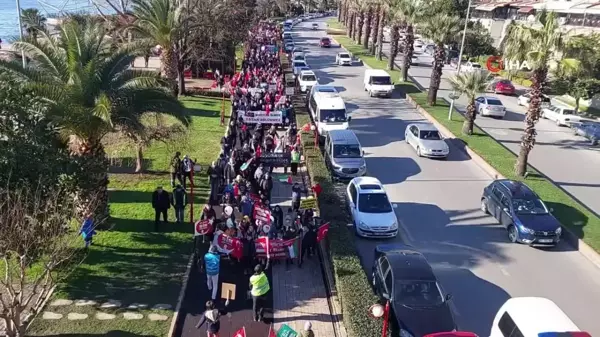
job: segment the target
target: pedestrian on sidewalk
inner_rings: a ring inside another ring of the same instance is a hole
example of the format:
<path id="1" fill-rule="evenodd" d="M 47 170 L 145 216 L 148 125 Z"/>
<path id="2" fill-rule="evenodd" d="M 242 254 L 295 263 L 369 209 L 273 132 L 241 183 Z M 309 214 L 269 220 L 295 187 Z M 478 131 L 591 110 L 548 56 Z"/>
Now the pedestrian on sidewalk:
<path id="1" fill-rule="evenodd" d="M 269 281 L 266 275 L 263 270 L 263 266 L 259 264 L 254 267 L 254 274 L 250 278 L 250 290 L 253 302 L 253 317 L 254 321 L 262 321 L 263 319 L 264 304 L 266 296 L 270 289 Z"/>
<path id="2" fill-rule="evenodd" d="M 181 168 L 181 161 L 180 157 L 181 153 L 177 151 L 171 161 L 170 167 L 171 179 L 171 187 L 175 187 L 175 179 L 176 179 L 181 183 L 183 184 L 181 174 L 182 169 Z"/>
<path id="3" fill-rule="evenodd" d="M 312 329 L 312 324 L 310 321 L 306 321 L 304 327 L 304 328 L 301 333 L 301 337 L 315 337 L 315 335 Z"/>
<path id="4" fill-rule="evenodd" d="M 162 186 L 158 186 L 156 190 L 153 192 L 152 199 L 152 206 L 155 211 L 155 230 L 158 230 L 158 226 L 160 221 L 160 216 L 162 213 L 163 221 L 168 224 L 168 217 L 167 212 L 171 205 L 169 193 L 167 191 L 163 190 Z"/>
<path id="5" fill-rule="evenodd" d="M 177 223 L 184 223 L 184 210 L 187 204 L 187 195 L 185 189 L 183 189 L 182 185 L 178 184 L 173 191 L 171 201 L 175 211 L 175 215 Z"/>
<path id="6" fill-rule="evenodd" d="M 297 181 L 292 187 L 292 205 L 293 211 L 297 212 L 300 208 L 302 193 L 307 193 L 307 191 L 304 187 L 303 189 Z"/>
<path id="7" fill-rule="evenodd" d="M 205 307 L 205 311 L 196 327 L 198 329 L 205 323 L 207 323 L 207 337 L 219 337 L 220 325 L 220 316 L 228 314 L 227 309 L 230 301 L 228 298 L 223 309 L 217 309 L 213 301 L 207 301 Z"/>
<path id="8" fill-rule="evenodd" d="M 297 174 L 298 168 L 300 161 L 300 153 L 297 148 L 298 147 L 294 146 L 291 153 L 291 162 L 290 164 L 292 175 L 296 176 Z"/>
<path id="9" fill-rule="evenodd" d="M 220 255 L 216 246 L 215 245 L 211 245 L 208 252 L 204 255 L 205 269 L 207 278 L 207 282 L 208 290 L 213 292 L 211 297 L 213 301 L 216 300 L 217 293 L 218 289 L 218 284 L 220 264 Z"/>

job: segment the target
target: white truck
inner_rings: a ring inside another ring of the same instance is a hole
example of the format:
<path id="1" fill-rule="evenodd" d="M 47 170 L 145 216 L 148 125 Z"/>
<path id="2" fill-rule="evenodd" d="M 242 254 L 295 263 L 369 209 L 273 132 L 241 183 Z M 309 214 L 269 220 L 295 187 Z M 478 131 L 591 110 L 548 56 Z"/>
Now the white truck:
<path id="1" fill-rule="evenodd" d="M 555 122 L 557 126 L 569 126 L 582 122 L 584 119 L 580 116 L 575 115 L 575 111 L 571 107 L 555 105 L 551 105 L 541 110 L 541 117 Z"/>
<path id="2" fill-rule="evenodd" d="M 370 97 L 376 96 L 380 96 L 391 97 L 394 87 L 390 76 L 385 70 L 379 69 L 366 69 L 364 77 L 364 90 L 367 91 Z"/>

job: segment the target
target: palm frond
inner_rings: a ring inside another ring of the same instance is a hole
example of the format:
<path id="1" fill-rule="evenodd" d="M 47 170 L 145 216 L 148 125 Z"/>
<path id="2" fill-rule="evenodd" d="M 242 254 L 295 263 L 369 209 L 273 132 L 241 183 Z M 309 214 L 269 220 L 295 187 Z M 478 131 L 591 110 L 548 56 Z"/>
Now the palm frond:
<path id="1" fill-rule="evenodd" d="M 173 116 L 184 125 L 188 126 L 191 121 L 187 111 L 179 100 L 166 90 L 147 88 L 127 88 L 119 91 L 119 98 L 113 100 L 117 105 L 126 109 L 120 108 L 113 114 L 114 118 L 121 119 L 131 119 L 138 118 L 143 114 L 147 112 L 154 112 L 167 114 Z"/>
<path id="2" fill-rule="evenodd" d="M 489 72 L 485 71 L 475 71 L 471 72 L 465 72 L 455 75 L 449 79 L 450 84 L 453 90 L 461 95 L 467 96 L 469 100 L 471 100 L 478 95 L 483 92 L 485 92 L 486 88 L 490 85 L 492 79 Z"/>

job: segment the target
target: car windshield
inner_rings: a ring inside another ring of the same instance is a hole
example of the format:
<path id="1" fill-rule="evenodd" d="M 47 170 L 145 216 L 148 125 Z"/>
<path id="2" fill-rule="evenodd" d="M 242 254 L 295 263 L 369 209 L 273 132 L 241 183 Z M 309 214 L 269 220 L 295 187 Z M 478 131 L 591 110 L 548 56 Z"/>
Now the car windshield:
<path id="1" fill-rule="evenodd" d="M 373 194 L 360 194 L 359 198 L 358 207 L 359 211 L 363 213 L 388 213 L 392 212 L 392 208 L 386 194 L 382 193 L 375 193 Z M 385 223 L 380 225 L 386 225 Z"/>
<path id="2" fill-rule="evenodd" d="M 509 81 L 505 80 L 497 82 L 501 85 L 504 85 L 509 86 L 513 84 Z"/>
<path id="3" fill-rule="evenodd" d="M 572 115 L 574 114 L 574 110 L 568 109 L 563 109 L 563 114 L 566 115 Z"/>
<path id="4" fill-rule="evenodd" d="M 359 146 L 357 145 L 334 145 L 333 148 L 333 157 L 336 158 L 361 158 L 361 151 Z"/>
<path id="5" fill-rule="evenodd" d="M 493 99 L 488 99 L 487 102 L 488 105 L 496 105 L 501 106 L 502 104 L 503 103 L 499 100 Z"/>
<path id="6" fill-rule="evenodd" d="M 350 58 L 350 55 L 349 54 L 345 54 L 343 53 L 339 55 L 339 57 L 344 59 L 349 58 Z"/>
<path id="7" fill-rule="evenodd" d="M 294 63 L 294 67 L 304 67 L 308 65 L 303 61 L 295 61 Z"/>
<path id="8" fill-rule="evenodd" d="M 548 212 L 543 202 L 539 199 L 513 199 L 512 203 L 514 211 L 519 214 L 547 214 Z"/>
<path id="9" fill-rule="evenodd" d="M 321 42 L 328 43 L 331 41 L 327 38 L 323 38 L 322 40 L 321 38 Z"/>
<path id="10" fill-rule="evenodd" d="M 346 110 L 344 109 L 332 109 L 330 110 L 320 110 L 320 116 L 321 122 L 345 122 L 347 119 L 346 114 Z"/>
<path id="11" fill-rule="evenodd" d="M 411 307 L 425 307 L 438 306 L 444 303 L 444 300 L 436 281 L 418 280 L 399 280 L 394 283 L 395 288 L 394 292 L 395 300 L 399 303 Z"/>
<path id="12" fill-rule="evenodd" d="M 433 131 L 429 130 L 431 131 L 420 131 L 419 137 L 420 139 L 429 140 L 441 140 L 441 137 L 438 131 Z"/>
<path id="13" fill-rule="evenodd" d="M 315 75 L 306 75 L 302 76 L 302 81 L 315 81 L 317 80 Z"/>
<path id="14" fill-rule="evenodd" d="M 391 80 L 389 76 L 375 76 L 371 77 L 371 84 L 378 85 L 389 85 L 391 84 Z"/>

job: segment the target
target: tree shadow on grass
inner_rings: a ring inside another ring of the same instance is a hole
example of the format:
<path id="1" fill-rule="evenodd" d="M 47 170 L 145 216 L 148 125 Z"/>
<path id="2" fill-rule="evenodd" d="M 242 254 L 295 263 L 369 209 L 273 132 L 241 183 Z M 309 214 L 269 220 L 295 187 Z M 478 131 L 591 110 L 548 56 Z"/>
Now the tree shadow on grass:
<path id="1" fill-rule="evenodd" d="M 74 270 L 59 288 L 58 296 L 74 299 L 88 298 L 93 299 L 115 299 L 121 301 L 124 306 L 133 303 L 146 303 L 150 304 L 165 303 L 174 305 L 181 285 L 181 278 L 185 270 L 187 255 L 191 250 L 191 242 L 183 242 L 182 237 L 163 235 L 161 242 L 163 249 L 156 247 L 146 249 L 142 248 L 130 248 L 108 245 L 92 246 L 84 265 Z"/>
<path id="2" fill-rule="evenodd" d="M 152 192 L 137 191 L 125 190 L 110 190 L 109 193 L 109 203 L 146 203 L 150 204 L 152 197 Z"/>
<path id="3" fill-rule="evenodd" d="M 400 98 L 404 99 L 406 98 L 406 94 L 413 94 L 422 92 L 413 84 L 411 83 L 398 83 L 396 84 L 395 85 L 395 91 L 400 93 Z"/>
<path id="4" fill-rule="evenodd" d="M 583 213 L 577 209 L 566 204 L 547 201 L 544 201 L 548 207 L 553 209 L 553 213 L 557 218 L 564 219 L 570 219 L 572 223 L 563 223 L 563 225 L 567 227 L 570 233 L 563 233 L 562 238 L 577 249 L 579 245 L 577 239 L 582 239 L 585 237 L 584 228 L 588 224 L 589 218 Z"/>
<path id="5" fill-rule="evenodd" d="M 110 230 L 114 232 L 128 232 L 133 233 L 137 232 L 148 233 L 156 233 L 159 235 L 166 233 L 193 233 L 193 228 L 189 222 L 186 222 L 182 224 L 175 223 L 175 217 L 174 212 L 171 208 L 168 220 L 171 221 L 167 223 L 161 222 L 156 226 L 153 219 L 135 219 L 113 218 L 110 219 Z M 184 217 L 189 221 L 189 207 Z"/>

